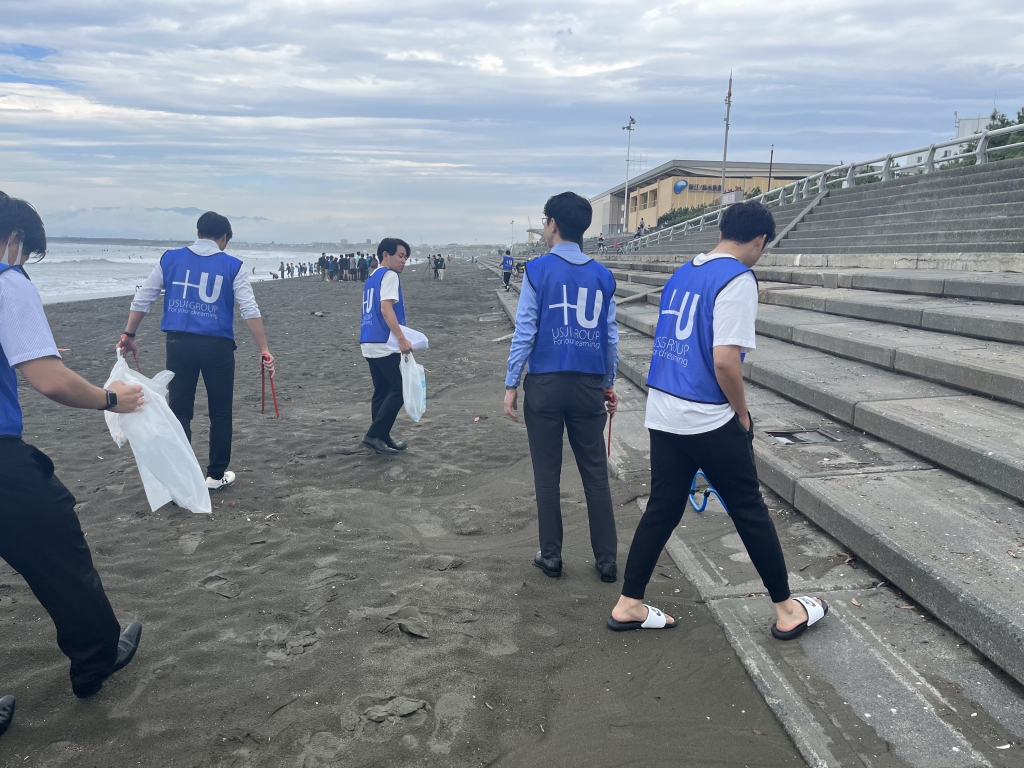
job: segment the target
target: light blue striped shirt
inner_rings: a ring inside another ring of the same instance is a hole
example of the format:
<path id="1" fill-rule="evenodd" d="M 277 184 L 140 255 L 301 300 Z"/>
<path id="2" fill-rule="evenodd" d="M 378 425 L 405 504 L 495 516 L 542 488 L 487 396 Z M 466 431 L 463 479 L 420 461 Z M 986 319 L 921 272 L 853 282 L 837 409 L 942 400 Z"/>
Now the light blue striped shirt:
<path id="1" fill-rule="evenodd" d="M 506 386 L 518 386 L 522 379 L 524 367 L 534 347 L 537 338 L 539 313 L 536 292 L 529 280 L 523 278 L 515 323 L 515 332 L 512 340 L 507 369 Z M 616 317 L 616 304 L 614 294 L 609 300 L 607 319 L 606 375 L 603 382 L 605 387 L 613 387 L 617 371 L 618 355 L 617 349 L 618 337 Z M 550 252 L 559 256 L 572 264 L 583 264 L 591 260 L 575 242 L 562 242 L 555 245 Z"/>

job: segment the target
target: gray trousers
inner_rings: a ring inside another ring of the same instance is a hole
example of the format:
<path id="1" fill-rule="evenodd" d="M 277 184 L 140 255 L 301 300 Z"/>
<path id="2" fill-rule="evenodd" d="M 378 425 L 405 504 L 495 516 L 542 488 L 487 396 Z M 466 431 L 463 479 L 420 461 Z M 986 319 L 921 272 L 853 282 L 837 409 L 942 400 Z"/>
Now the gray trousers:
<path id="1" fill-rule="evenodd" d="M 609 487 L 603 430 L 607 419 L 602 376 L 570 373 L 528 374 L 524 384 L 524 414 L 533 465 L 537 500 L 540 546 L 543 558 L 561 559 L 563 530 L 560 503 L 560 476 L 562 464 L 563 432 L 567 434 L 582 479 L 587 505 L 592 546 L 597 563 L 603 565 L 616 562 L 617 541 L 612 500 Z"/>

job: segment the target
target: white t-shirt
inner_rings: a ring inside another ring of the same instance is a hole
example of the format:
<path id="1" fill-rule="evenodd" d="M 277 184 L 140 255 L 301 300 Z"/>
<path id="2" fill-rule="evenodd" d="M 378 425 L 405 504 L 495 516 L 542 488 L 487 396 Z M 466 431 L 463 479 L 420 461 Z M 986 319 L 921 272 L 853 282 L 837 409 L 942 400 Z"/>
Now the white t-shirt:
<path id="1" fill-rule="evenodd" d="M 0 274 L 0 345 L 12 367 L 24 362 L 50 356 L 60 357 L 44 312 L 40 296 L 35 286 L 20 271 L 9 269 Z"/>
<path id="2" fill-rule="evenodd" d="M 399 274 L 390 269 L 381 281 L 380 292 L 380 301 L 391 300 L 397 302 L 399 298 Z M 384 343 L 361 343 L 361 353 L 366 358 L 382 358 L 396 353 L 391 349 Z M 387 269 L 380 265 L 374 272 L 381 269 Z"/>
<path id="3" fill-rule="evenodd" d="M 730 282 L 716 297 L 713 315 L 713 346 L 738 345 L 745 354 L 755 349 L 755 326 L 758 302 L 757 282 L 752 273 L 746 272 Z M 730 404 L 707 404 L 686 400 L 652 388 L 648 393 L 645 426 L 650 429 L 677 434 L 699 434 L 717 429 L 733 419 L 734 412 Z M 716 258 L 735 258 L 726 254 L 701 255 L 692 260 L 696 267 Z"/>

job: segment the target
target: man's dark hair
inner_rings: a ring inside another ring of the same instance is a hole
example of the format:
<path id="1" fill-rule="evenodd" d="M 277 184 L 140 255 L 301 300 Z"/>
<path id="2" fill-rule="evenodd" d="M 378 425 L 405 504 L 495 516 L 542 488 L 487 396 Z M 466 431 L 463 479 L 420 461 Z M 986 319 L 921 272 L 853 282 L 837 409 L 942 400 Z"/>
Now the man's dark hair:
<path id="1" fill-rule="evenodd" d="M 392 238 L 388 237 L 381 240 L 377 249 L 377 254 L 378 258 L 382 258 L 384 254 L 394 256 L 397 252 L 399 246 L 403 246 L 406 250 L 407 255 L 411 255 L 411 248 L 405 241 L 397 238 Z"/>
<path id="2" fill-rule="evenodd" d="M 29 254 L 45 254 L 47 249 L 46 234 L 41 217 L 29 203 L 23 200 L 9 197 L 6 193 L 0 192 L 0 240 L 5 246 L 13 231 L 19 230 L 24 233 L 23 246 L 23 252 Z"/>
<path id="3" fill-rule="evenodd" d="M 575 193 L 569 191 L 550 197 L 544 207 L 544 215 L 555 220 L 562 240 L 576 242 L 582 246 L 583 233 L 589 228 L 592 221 L 592 208 L 589 201 Z"/>
<path id="4" fill-rule="evenodd" d="M 510 250 L 506 248 L 505 255 L 510 255 Z"/>
<path id="5" fill-rule="evenodd" d="M 743 244 L 747 243 L 762 235 L 766 235 L 766 245 L 774 240 L 776 233 L 776 223 L 771 213 L 761 202 L 749 201 L 731 205 L 723 212 L 720 224 L 720 228 L 723 238 Z"/>
<path id="6" fill-rule="evenodd" d="M 211 211 L 205 213 L 198 219 L 197 226 L 198 235 L 202 238 L 217 240 L 226 235 L 230 241 L 233 236 L 232 228 L 229 221 L 226 217 Z"/>

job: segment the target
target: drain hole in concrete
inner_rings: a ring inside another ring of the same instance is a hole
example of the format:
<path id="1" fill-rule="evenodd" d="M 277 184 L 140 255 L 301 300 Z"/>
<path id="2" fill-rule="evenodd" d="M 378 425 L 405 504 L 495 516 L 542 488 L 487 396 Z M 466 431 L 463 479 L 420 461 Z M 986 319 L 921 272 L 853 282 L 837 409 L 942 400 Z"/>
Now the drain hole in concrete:
<path id="1" fill-rule="evenodd" d="M 767 434 L 779 443 L 784 445 L 795 444 L 822 443 L 827 443 L 839 441 L 837 439 L 820 431 L 816 430 L 814 431 L 768 431 Z"/>

